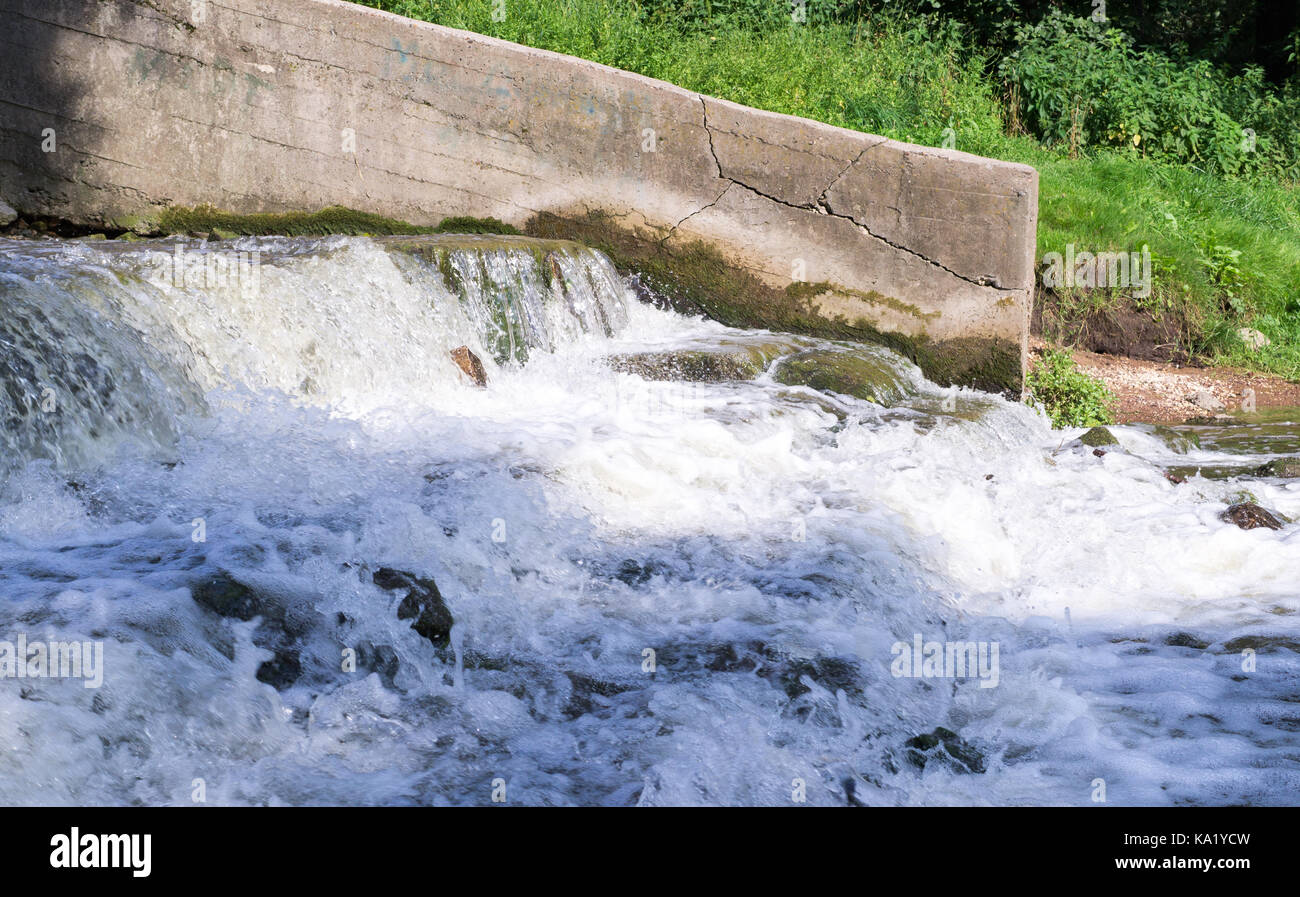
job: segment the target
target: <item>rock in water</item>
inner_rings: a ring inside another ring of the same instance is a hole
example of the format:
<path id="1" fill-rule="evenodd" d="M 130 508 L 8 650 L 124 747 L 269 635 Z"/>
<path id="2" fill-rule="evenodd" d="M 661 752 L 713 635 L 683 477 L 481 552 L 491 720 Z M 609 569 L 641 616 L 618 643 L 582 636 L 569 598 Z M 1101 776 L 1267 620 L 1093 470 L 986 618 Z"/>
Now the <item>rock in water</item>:
<path id="1" fill-rule="evenodd" d="M 1083 445 L 1096 448 L 1104 446 L 1115 446 L 1120 444 L 1118 440 L 1106 427 L 1093 427 L 1079 437 L 1079 442 Z"/>
<path id="2" fill-rule="evenodd" d="M 253 590 L 222 572 L 209 576 L 191 586 L 192 597 L 195 602 L 221 616 L 247 621 L 263 612 L 260 600 Z"/>
<path id="3" fill-rule="evenodd" d="M 907 760 L 922 770 L 929 761 L 938 761 L 956 772 L 963 773 L 984 773 L 986 769 L 986 761 L 981 753 L 956 733 L 943 727 L 938 727 L 933 732 L 916 736 L 908 740 L 905 744 Z"/>
<path id="4" fill-rule="evenodd" d="M 1292 457 L 1271 460 L 1255 470 L 1253 475 L 1261 477 L 1300 478 L 1300 458 Z"/>
<path id="5" fill-rule="evenodd" d="M 1275 515 L 1258 505 L 1250 502 L 1242 502 L 1230 506 L 1222 513 L 1221 517 L 1224 521 L 1233 523 L 1239 527 L 1247 530 L 1259 527 L 1265 527 L 1275 530 L 1282 530 L 1283 524 Z"/>
<path id="6" fill-rule="evenodd" d="M 219 616 L 245 621 L 262 616 L 263 623 L 254 634 L 254 644 L 272 652 L 273 657 L 261 664 L 256 672 L 257 679 L 281 691 L 294 684 L 304 672 L 293 634 L 286 629 L 284 609 L 224 572 L 209 575 L 191 585 L 191 596 L 196 603 Z"/>
<path id="7" fill-rule="evenodd" d="M 448 645 L 454 620 L 433 580 L 390 568 L 381 568 L 373 574 L 373 582 L 380 587 L 389 590 L 407 588 L 407 594 L 399 605 L 397 614 L 399 619 L 414 619 L 411 628 L 437 648 L 442 649 Z"/>
<path id="8" fill-rule="evenodd" d="M 486 371 L 480 359 L 466 345 L 451 350 L 450 354 L 452 358 L 460 368 L 471 380 L 477 387 L 486 387 L 487 383 Z"/>

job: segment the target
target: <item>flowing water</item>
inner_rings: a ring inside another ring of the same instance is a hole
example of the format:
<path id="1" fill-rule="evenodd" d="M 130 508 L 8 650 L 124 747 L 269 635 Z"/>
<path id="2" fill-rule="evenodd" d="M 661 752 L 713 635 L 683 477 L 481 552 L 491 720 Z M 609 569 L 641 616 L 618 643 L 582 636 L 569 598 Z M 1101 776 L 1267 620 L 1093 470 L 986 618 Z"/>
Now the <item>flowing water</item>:
<path id="1" fill-rule="evenodd" d="M 642 304 L 601 255 L 570 244 L 464 238 L 413 241 L 336 238 L 200 244 L 0 243 L 0 641 L 102 643 L 102 682 L 17 675 L 0 657 L 0 803 L 467 804 L 916 804 L 1294 804 L 1300 788 L 1300 526 L 1243 531 L 1218 516 L 1245 492 L 1281 516 L 1300 519 L 1300 480 L 1250 476 L 1249 468 L 1300 449 L 1295 419 L 1200 431 L 1200 447 L 1150 427 L 1115 427 L 1121 446 L 1098 456 L 1025 406 L 973 392 L 940 390 L 890 352 L 731 330 Z M 789 355 L 821 349 L 886 372 L 873 401 L 816 391 L 780 375 Z M 435 581 L 455 621 L 448 645 L 434 645 L 397 614 L 403 593 L 373 581 L 384 567 Z M 685 382 L 615 360 L 719 350 L 755 359 L 752 378 Z M 900 668 L 917 643 L 972 643 L 983 665 L 971 670 Z M 193 598 L 198 583 L 238 583 L 252 610 L 225 615 Z M 462 344 L 483 358 L 490 385 L 476 389 L 448 356 Z M 1174 466 L 1192 475 L 1179 486 L 1164 476 Z"/>

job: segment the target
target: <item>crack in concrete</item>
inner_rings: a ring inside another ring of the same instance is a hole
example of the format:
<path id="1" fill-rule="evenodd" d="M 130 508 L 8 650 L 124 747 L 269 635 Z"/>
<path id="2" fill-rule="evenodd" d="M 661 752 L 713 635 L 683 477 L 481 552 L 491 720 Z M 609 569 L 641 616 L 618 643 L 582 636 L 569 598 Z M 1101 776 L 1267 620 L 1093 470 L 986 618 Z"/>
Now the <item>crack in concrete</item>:
<path id="1" fill-rule="evenodd" d="M 711 201 L 685 216 L 674 225 L 670 229 L 667 235 L 659 241 L 660 246 L 666 243 L 676 232 L 679 227 L 686 221 L 713 206 L 736 184 L 728 179 L 728 183 L 718 195 Z"/>
<path id="2" fill-rule="evenodd" d="M 821 192 L 816 201 L 810 205 L 793 203 L 768 194 L 724 173 L 713 142 L 713 130 L 708 121 L 707 100 L 702 94 L 700 98 L 703 111 L 703 125 L 708 139 L 710 152 L 717 168 L 718 177 L 729 182 L 728 186 L 710 203 L 680 221 L 670 232 L 669 236 L 686 220 L 718 202 L 733 185 L 749 191 L 755 195 L 788 208 L 818 213 L 847 221 L 865 235 L 894 249 L 915 257 L 946 272 L 959 279 L 977 286 L 1002 289 L 996 280 L 982 277 L 977 279 L 966 276 L 919 252 L 873 232 L 863 223 L 852 216 L 837 212 L 832 209 L 827 198 L 829 192 L 861 159 L 866 152 L 886 141 L 882 140 L 863 148 Z"/>

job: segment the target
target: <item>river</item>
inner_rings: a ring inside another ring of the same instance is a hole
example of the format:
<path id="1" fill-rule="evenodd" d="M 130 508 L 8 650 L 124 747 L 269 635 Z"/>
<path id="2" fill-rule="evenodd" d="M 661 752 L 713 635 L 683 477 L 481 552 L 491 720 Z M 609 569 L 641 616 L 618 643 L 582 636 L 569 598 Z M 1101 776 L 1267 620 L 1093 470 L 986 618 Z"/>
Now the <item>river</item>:
<path id="1" fill-rule="evenodd" d="M 0 802 L 11 804 L 852 804 L 1289 804 L 1300 792 L 1300 526 L 1243 531 L 1219 515 L 1246 495 L 1284 518 L 1300 518 L 1300 481 L 1253 474 L 1261 463 L 1300 452 L 1298 417 L 1281 413 L 1229 426 L 1111 428 L 1121 444 L 1098 454 L 1027 406 L 977 392 L 939 389 L 906 360 L 881 349 L 730 329 L 642 303 L 602 255 L 579 247 L 489 237 L 392 241 L 340 237 L 181 243 L 0 241 L 0 641 L 100 643 L 102 683 L 0 670 Z M 432 580 L 456 623 L 444 645 L 416 632 L 381 570 Z M 786 375 L 792 360 L 839 354 L 876 370 L 871 400 L 813 389 Z M 743 361 L 744 375 L 670 379 L 675 361 L 716 354 Z M 193 597 L 199 583 L 237 583 L 249 612 L 225 615 Z M 489 386 L 472 385 L 448 354 L 464 345 L 483 359 Z M 956 671 L 951 644 L 973 661 Z"/>

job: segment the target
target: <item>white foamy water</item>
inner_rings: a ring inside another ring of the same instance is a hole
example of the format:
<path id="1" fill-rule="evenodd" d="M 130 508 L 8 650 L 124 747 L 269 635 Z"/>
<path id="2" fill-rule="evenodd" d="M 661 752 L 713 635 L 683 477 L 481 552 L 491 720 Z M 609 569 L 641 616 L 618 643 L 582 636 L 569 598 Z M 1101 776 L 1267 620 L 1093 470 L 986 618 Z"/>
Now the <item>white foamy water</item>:
<path id="1" fill-rule="evenodd" d="M 5 417 L 0 493 L 0 640 L 103 641 L 105 682 L 96 690 L 70 679 L 0 679 L 0 802 L 191 804 L 199 778 L 209 803 L 486 803 L 571 804 L 791 804 L 801 792 L 811 804 L 1091 804 L 1103 779 L 1107 804 L 1293 804 L 1300 789 L 1300 526 L 1242 531 L 1218 516 L 1245 489 L 1274 512 L 1300 518 L 1300 481 L 1249 478 L 1166 480 L 1163 468 L 1266 460 L 1270 453 L 1207 447 L 1177 454 L 1147 427 L 1114 428 L 1125 449 L 1095 456 L 1026 407 L 968 391 L 953 398 L 882 349 L 842 347 L 887 361 L 907 398 L 889 407 L 776 382 L 777 360 L 755 380 L 682 384 L 612 370 L 608 355 L 732 343 L 782 343 L 639 304 L 602 256 L 573 246 L 449 240 L 414 255 L 363 239 L 243 240 L 221 251 L 260 252 L 256 285 L 149 282 L 172 248 L 0 245 L 0 413 Z M 995 679 L 896 677 L 894 644 L 923 640 L 997 645 Z M 401 595 L 370 582 L 382 566 L 434 579 L 456 621 L 452 651 L 437 650 L 396 615 Z M 191 598 L 194 584 L 224 574 L 257 594 L 261 618 L 223 618 Z M 490 387 L 470 386 L 447 355 L 464 344 L 484 358 Z M 301 670 L 278 690 L 257 675 L 274 650 L 292 652 Z M 962 741 L 920 757 L 907 741 L 942 726 Z M 341 670 L 344 650 L 365 646 L 357 671 Z"/>

